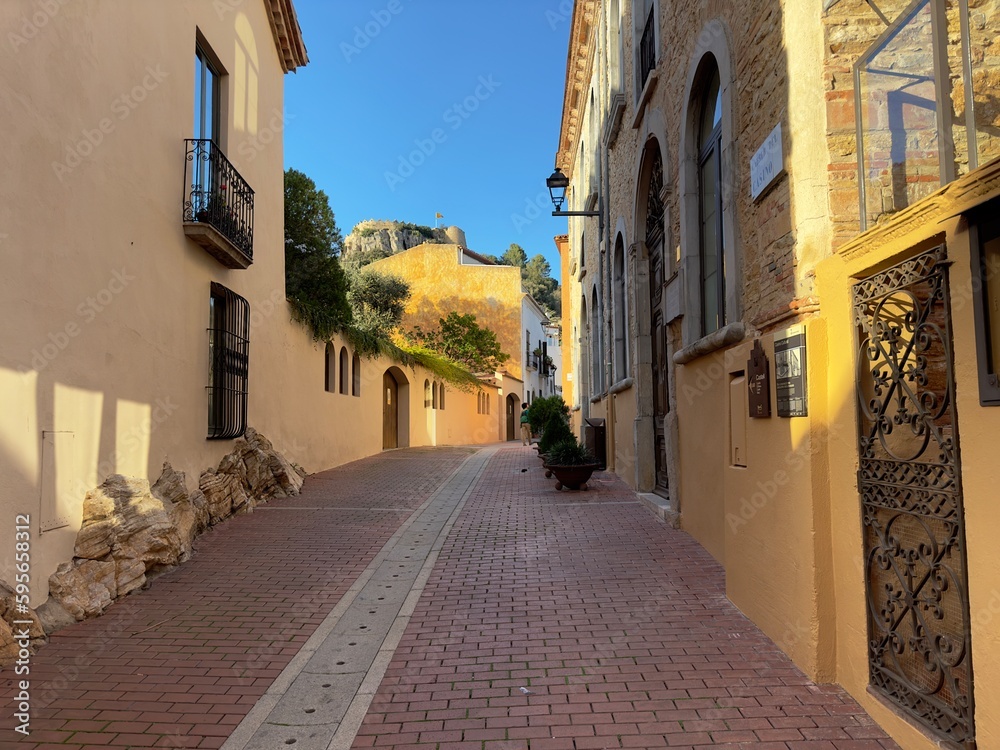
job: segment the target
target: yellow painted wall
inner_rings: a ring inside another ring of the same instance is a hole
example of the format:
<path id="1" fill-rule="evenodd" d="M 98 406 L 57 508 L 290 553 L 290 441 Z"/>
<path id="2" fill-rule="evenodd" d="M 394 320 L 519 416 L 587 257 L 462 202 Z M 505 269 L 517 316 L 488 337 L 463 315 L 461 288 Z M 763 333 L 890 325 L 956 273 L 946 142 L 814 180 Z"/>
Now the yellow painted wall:
<path id="1" fill-rule="evenodd" d="M 764 335 L 759 339 L 769 361 L 771 418 L 749 418 L 746 383 L 736 384 L 726 395 L 729 409 L 736 401 L 736 414 L 725 414 L 723 448 L 726 452 L 724 473 L 725 493 L 724 538 L 727 596 L 811 676 L 822 681 L 832 676 L 832 640 L 821 646 L 820 627 L 831 627 L 820 614 L 833 615 L 833 606 L 824 607 L 830 587 L 828 521 L 826 514 L 828 491 L 825 373 L 827 369 L 827 351 L 824 321 L 815 319 L 805 322 L 809 411 L 808 417 L 778 417 L 776 397 L 774 339 L 782 333 Z M 726 352 L 727 371 L 721 382 L 728 384 L 734 373 L 746 374 L 753 341 L 748 340 Z M 745 429 L 747 451 L 742 459 L 731 455 L 733 433 Z M 743 459 L 745 467 L 733 463 Z"/>
<path id="2" fill-rule="evenodd" d="M 402 328 L 408 330 L 419 325 L 424 331 L 438 328 L 439 320 L 453 311 L 463 314 L 475 314 L 479 325 L 488 327 L 496 333 L 503 351 L 511 357 L 504 366 L 514 376 L 522 379 L 521 352 L 521 301 L 522 297 L 520 269 L 509 266 L 460 264 L 461 249 L 458 245 L 424 244 L 370 264 L 370 268 L 379 272 L 396 274 L 409 282 L 412 294 L 406 309 Z"/>
<path id="3" fill-rule="evenodd" d="M 634 437 L 636 412 L 636 398 L 633 386 L 610 397 L 614 400 L 614 423 L 613 427 L 614 447 L 614 461 L 615 473 L 627 483 L 634 488 L 636 476 L 635 459 L 636 450 Z M 612 437 L 609 433 L 609 446 Z"/>

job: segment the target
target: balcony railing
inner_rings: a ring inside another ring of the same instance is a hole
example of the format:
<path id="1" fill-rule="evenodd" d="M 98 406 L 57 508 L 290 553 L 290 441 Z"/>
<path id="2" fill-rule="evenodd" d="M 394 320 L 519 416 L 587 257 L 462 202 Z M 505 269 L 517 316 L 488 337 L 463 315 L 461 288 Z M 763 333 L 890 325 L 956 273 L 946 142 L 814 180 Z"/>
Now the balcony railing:
<path id="1" fill-rule="evenodd" d="M 649 75 L 656 66 L 656 53 L 654 23 L 654 15 L 651 7 L 640 42 L 640 89 L 644 86 Z"/>
<path id="2" fill-rule="evenodd" d="M 186 233 L 205 248 L 224 265 L 231 268 L 247 268 L 253 261 L 253 247 L 254 191 L 229 161 L 216 143 L 206 139 L 186 139 L 183 217 Z"/>

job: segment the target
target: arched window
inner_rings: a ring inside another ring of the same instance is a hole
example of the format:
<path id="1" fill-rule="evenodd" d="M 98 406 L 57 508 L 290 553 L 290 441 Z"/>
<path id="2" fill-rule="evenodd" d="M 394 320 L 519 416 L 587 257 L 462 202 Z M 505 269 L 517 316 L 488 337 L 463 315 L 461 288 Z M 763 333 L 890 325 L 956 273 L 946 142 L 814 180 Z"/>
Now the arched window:
<path id="1" fill-rule="evenodd" d="M 432 409 L 438 409 L 438 384 L 435 380 L 432 384 Z"/>
<path id="2" fill-rule="evenodd" d="M 431 385 L 429 380 L 425 379 L 424 388 L 424 408 L 430 408 L 432 403 L 431 390 Z"/>
<path id="3" fill-rule="evenodd" d="M 620 381 L 628 377 L 629 370 L 627 340 L 626 288 L 625 269 L 625 258 L 624 241 L 620 233 L 616 241 L 613 263 L 613 281 L 612 285 L 613 299 L 614 380 Z"/>
<path id="4" fill-rule="evenodd" d="M 361 396 L 361 365 L 359 355 L 355 352 L 352 359 L 352 396 Z"/>
<path id="5" fill-rule="evenodd" d="M 346 395 L 348 394 L 349 382 L 349 356 L 346 347 L 341 347 L 339 361 L 340 371 L 340 393 Z"/>
<path id="6" fill-rule="evenodd" d="M 722 166 L 722 94 L 718 64 L 710 54 L 706 59 L 700 103 L 700 112 L 698 124 L 698 173 L 699 241 L 702 335 L 708 335 L 727 324 L 725 302 L 726 298 L 723 223 Z"/>
<path id="7" fill-rule="evenodd" d="M 477 396 L 477 414 L 482 414 L 483 408 L 483 394 L 480 392 Z"/>
<path id="8" fill-rule="evenodd" d="M 579 259 L 581 271 L 585 264 L 585 232 L 581 233 L 580 244 Z"/>
<path id="9" fill-rule="evenodd" d="M 328 342 L 325 347 L 325 366 L 324 387 L 327 392 L 336 393 L 336 381 L 335 377 L 336 365 L 336 350 L 334 346 Z"/>
<path id="10" fill-rule="evenodd" d="M 444 411 L 445 408 L 445 384 L 442 382 L 439 389 L 439 408 Z"/>
<path id="11" fill-rule="evenodd" d="M 601 344 L 602 324 L 598 312 L 598 293 L 595 285 L 592 292 L 591 312 L 592 320 L 590 331 L 591 359 L 592 373 L 591 377 L 592 395 L 597 395 L 603 392 L 602 348 Z"/>

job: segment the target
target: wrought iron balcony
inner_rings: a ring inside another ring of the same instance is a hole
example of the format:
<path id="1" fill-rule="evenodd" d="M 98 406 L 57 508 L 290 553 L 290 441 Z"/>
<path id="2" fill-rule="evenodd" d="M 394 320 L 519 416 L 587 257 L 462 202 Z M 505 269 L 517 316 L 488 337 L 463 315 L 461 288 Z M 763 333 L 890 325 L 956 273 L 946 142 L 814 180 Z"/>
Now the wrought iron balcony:
<path id="1" fill-rule="evenodd" d="M 640 41 L 640 75 L 639 88 L 642 89 L 646 82 L 650 73 L 652 72 L 656 65 L 656 55 L 654 21 L 654 15 L 651 7 Z"/>
<path id="2" fill-rule="evenodd" d="M 201 245 L 221 263 L 230 268 L 247 268 L 253 261 L 254 192 L 214 141 L 205 139 L 186 139 L 183 215 L 184 232 Z"/>

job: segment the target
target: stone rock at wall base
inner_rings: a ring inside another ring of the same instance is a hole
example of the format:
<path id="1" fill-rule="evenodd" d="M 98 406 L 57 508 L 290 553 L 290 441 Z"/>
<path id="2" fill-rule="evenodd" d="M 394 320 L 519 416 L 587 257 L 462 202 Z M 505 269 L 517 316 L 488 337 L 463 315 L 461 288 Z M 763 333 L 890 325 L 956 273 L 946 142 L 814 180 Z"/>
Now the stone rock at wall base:
<path id="1" fill-rule="evenodd" d="M 49 580 L 49 594 L 68 612 L 77 620 L 82 620 L 102 613 L 117 595 L 117 589 L 115 581 L 116 565 L 113 560 L 97 561 L 87 560 L 79 561 L 61 563 Z"/>
<path id="2" fill-rule="evenodd" d="M 244 506 L 249 500 L 243 483 L 238 475 L 229 473 L 220 473 L 215 470 L 211 469 L 202 474 L 199 482 L 199 486 L 206 499 L 210 524 L 214 525 Z"/>
<path id="3" fill-rule="evenodd" d="M 115 577 L 118 598 L 144 586 L 146 582 L 146 574 L 147 565 L 143 560 L 131 558 L 115 559 L 116 572 Z"/>
<path id="4" fill-rule="evenodd" d="M 44 603 L 37 608 L 36 612 L 38 616 L 45 633 L 50 635 L 70 625 L 75 624 L 76 620 L 56 599 L 50 596 Z"/>

